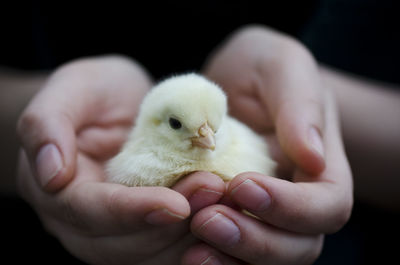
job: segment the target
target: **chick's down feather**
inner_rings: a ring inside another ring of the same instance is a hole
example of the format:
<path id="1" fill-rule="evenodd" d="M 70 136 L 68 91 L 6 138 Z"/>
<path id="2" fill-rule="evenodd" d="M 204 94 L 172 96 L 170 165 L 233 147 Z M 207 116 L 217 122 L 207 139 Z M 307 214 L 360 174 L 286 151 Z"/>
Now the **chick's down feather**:
<path id="1" fill-rule="evenodd" d="M 227 113 L 227 99 L 225 93 L 215 84 L 198 74 L 186 74 L 169 78 L 155 86 L 146 96 L 142 103 L 135 125 L 127 141 L 117 155 L 108 162 L 106 170 L 110 181 L 132 186 L 171 186 L 183 176 L 193 171 L 208 171 L 218 175 L 226 181 L 243 172 L 253 171 L 272 176 L 274 175 L 275 163 L 269 156 L 268 147 L 264 140 L 245 125 L 231 117 Z"/>

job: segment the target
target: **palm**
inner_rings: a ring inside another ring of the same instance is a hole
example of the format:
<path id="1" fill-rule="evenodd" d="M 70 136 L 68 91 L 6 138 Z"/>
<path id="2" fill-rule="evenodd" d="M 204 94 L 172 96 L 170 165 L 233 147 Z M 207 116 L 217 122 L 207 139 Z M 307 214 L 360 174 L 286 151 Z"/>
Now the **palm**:
<path id="1" fill-rule="evenodd" d="M 189 227 L 188 222 L 182 222 L 175 224 L 159 227 L 146 224 L 139 222 L 133 229 L 132 222 L 137 222 L 137 220 L 131 220 L 127 215 L 130 209 L 126 209 L 126 213 L 122 212 L 116 213 L 116 218 L 120 218 L 114 228 L 111 224 L 101 223 L 94 219 L 90 220 L 81 226 L 79 232 L 75 235 L 85 234 L 89 231 L 91 231 L 89 236 L 81 238 L 83 245 L 91 246 L 95 245 L 98 253 L 102 255 L 101 259 L 109 257 L 125 257 L 129 251 L 129 262 L 136 264 L 140 262 L 155 264 L 178 264 L 182 251 L 182 245 L 186 245 L 194 240 L 189 234 Z M 81 138 L 78 137 L 78 141 L 85 148 L 79 149 L 77 168 L 76 175 L 73 181 L 64 192 L 70 192 L 78 196 L 88 196 L 86 191 L 106 193 L 111 192 L 116 193 L 135 192 L 135 187 L 129 188 L 121 185 L 106 183 L 104 171 L 104 160 L 108 159 L 119 147 L 122 142 L 115 140 L 115 146 L 108 145 L 103 146 L 104 150 L 94 150 L 99 148 L 97 142 L 111 138 L 117 139 L 119 136 L 113 135 L 118 128 L 110 128 L 104 131 L 87 128 L 88 131 L 81 134 Z M 119 248 L 110 248 L 111 242 L 123 242 L 124 246 Z M 76 223 L 69 224 L 72 234 L 76 227 Z M 76 202 L 87 200 L 87 198 L 83 198 L 75 197 Z M 90 137 L 90 133 L 98 134 L 97 139 Z M 81 207 L 78 205 L 70 204 L 73 207 Z M 96 224 L 99 226 L 94 228 L 92 224 Z M 80 211 L 79 208 L 71 211 Z M 172 251 L 163 251 L 167 249 Z M 95 155 L 103 153 L 103 155 Z M 123 260 L 120 264 L 124 264 Z"/>

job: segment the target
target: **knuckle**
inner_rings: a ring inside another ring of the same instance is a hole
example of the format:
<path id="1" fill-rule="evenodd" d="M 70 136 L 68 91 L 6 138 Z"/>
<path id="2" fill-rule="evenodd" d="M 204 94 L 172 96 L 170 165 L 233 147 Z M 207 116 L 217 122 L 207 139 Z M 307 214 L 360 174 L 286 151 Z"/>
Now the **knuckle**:
<path id="1" fill-rule="evenodd" d="M 114 224 L 116 229 L 124 230 L 130 227 L 135 220 L 133 216 L 126 214 L 130 212 L 128 209 L 132 209 L 132 202 L 129 198 L 125 193 L 118 190 L 114 190 L 105 198 L 104 203 L 105 210 L 107 214 L 112 220 L 113 224 Z"/>
<path id="2" fill-rule="evenodd" d="M 315 78 L 318 76 L 317 64 L 314 58 L 307 48 L 300 43 L 296 40 L 289 38 L 285 38 L 280 41 L 279 47 L 275 49 L 275 54 L 271 56 L 269 66 L 272 72 L 271 74 L 275 75 L 275 76 L 287 79 L 288 78 L 295 77 L 297 73 L 302 75 L 308 78 L 311 77 L 316 77 L 312 80 L 319 80 Z M 313 82 L 305 81 L 311 86 Z M 304 80 L 299 80 L 302 82 Z M 300 88 L 302 86 L 297 86 Z"/>
<path id="3" fill-rule="evenodd" d="M 249 57 L 254 59 L 256 69 L 260 76 L 279 75 L 284 75 L 288 73 L 283 69 L 313 69 L 315 73 L 317 70 L 317 65 L 316 61 L 309 50 L 301 43 L 292 37 L 278 32 L 263 25 L 253 24 L 239 28 L 232 34 L 228 41 L 231 45 L 238 48 L 235 52 L 247 54 Z M 249 43 L 261 43 L 264 48 L 260 49 L 249 49 Z"/>
<path id="4" fill-rule="evenodd" d="M 316 241 L 316 243 L 315 247 L 311 250 L 310 255 L 310 264 L 314 262 L 321 254 L 323 247 L 324 240 L 324 236 L 322 235 L 320 235 Z"/>
<path id="5" fill-rule="evenodd" d="M 17 122 L 17 127 L 16 129 L 18 137 L 21 139 L 25 136 L 27 132 L 32 132 L 34 127 L 40 121 L 40 117 L 33 112 L 28 110 L 25 110 L 23 114 L 20 117 Z"/>
<path id="6" fill-rule="evenodd" d="M 62 209 L 63 217 L 64 220 L 73 227 L 75 227 L 83 231 L 89 231 L 90 227 L 90 224 L 87 224 L 82 217 L 82 204 L 80 200 L 78 195 L 73 192 L 69 194 L 67 194 L 61 199 L 60 208 Z"/>
<path id="7" fill-rule="evenodd" d="M 243 26 L 236 30 L 233 34 L 233 39 L 242 40 L 246 40 L 250 39 L 251 40 L 261 35 L 266 33 L 268 28 L 267 27 L 260 24 L 250 24 L 252 25 L 247 25 Z"/>
<path id="8" fill-rule="evenodd" d="M 352 213 L 353 203 L 353 196 L 351 192 L 348 193 L 350 194 L 345 194 L 341 196 L 335 196 L 335 197 L 340 199 L 335 200 L 334 205 L 335 203 L 335 208 L 333 208 L 330 215 L 329 216 L 329 220 L 330 220 L 325 227 L 324 232 L 327 234 L 332 234 L 337 232 L 348 222 L 350 218 Z"/>
<path id="9" fill-rule="evenodd" d="M 303 265 L 313 264 L 321 254 L 323 246 L 324 238 L 324 236 L 323 235 L 319 235 L 315 240 L 315 241 L 312 247 L 310 247 L 308 251 L 305 252 L 303 256 L 296 261 L 297 264 L 305 264 Z"/>
<path id="10" fill-rule="evenodd" d="M 286 66 L 288 65 L 293 66 L 302 67 L 304 70 L 304 67 L 311 67 L 316 68 L 316 62 L 310 51 L 301 43 L 295 39 L 288 36 L 284 36 L 277 41 L 279 48 L 276 49 L 276 55 L 277 63 Z"/>
<path id="11" fill-rule="evenodd" d="M 329 232 L 333 233 L 339 231 L 349 220 L 351 216 L 353 205 L 353 201 L 352 199 L 348 199 L 341 203 L 340 211 L 336 216 L 332 231 Z"/>
<path id="12" fill-rule="evenodd" d="M 72 224 L 73 226 L 78 225 L 78 219 L 76 216 L 76 208 L 73 201 L 74 201 L 73 196 L 66 196 L 62 202 L 61 204 L 62 206 L 62 211 L 64 215 L 64 218 L 67 222 L 68 223 Z"/>
<path id="13" fill-rule="evenodd" d="M 114 191 L 107 197 L 109 198 L 105 200 L 105 205 L 108 212 L 113 216 L 119 216 L 121 212 L 122 212 L 124 208 L 124 204 L 121 200 L 121 197 L 119 192 L 118 191 Z"/>

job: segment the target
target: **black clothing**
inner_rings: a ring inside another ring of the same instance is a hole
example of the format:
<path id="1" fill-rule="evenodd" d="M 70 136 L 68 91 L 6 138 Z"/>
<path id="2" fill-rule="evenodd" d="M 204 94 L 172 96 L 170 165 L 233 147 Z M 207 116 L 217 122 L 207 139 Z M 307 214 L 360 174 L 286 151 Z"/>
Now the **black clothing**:
<path id="1" fill-rule="evenodd" d="M 46 4 L 40 1 L 29 1 L 22 6 L 19 2 L 3 3 L 0 30 L 2 37 L 0 44 L 0 65 L 29 69 L 53 69 L 63 63 L 79 57 L 109 53 L 120 53 L 133 57 L 147 68 L 156 79 L 178 72 L 199 70 L 210 51 L 234 30 L 243 25 L 251 23 L 265 24 L 295 36 L 305 43 L 319 61 L 337 68 L 384 81 L 400 84 L 399 64 L 400 60 L 399 8 L 398 0 L 352 0 L 290 1 L 230 1 L 225 4 L 209 0 L 196 3 L 179 0 L 171 3 L 164 1 L 147 1 L 143 3 L 129 2 L 125 4 L 108 2 L 103 4 L 98 1 L 94 6 L 81 0 L 78 6 L 55 1 Z M 389 213 L 356 203 L 351 221 L 339 232 L 327 237 L 323 252 L 316 264 L 384 264 L 395 259 L 395 245 L 400 232 L 389 230 L 400 218 Z M 0 200 L 1 221 L 0 226 L 6 248 L 2 260 L 13 259 L 13 264 L 35 261 L 45 264 L 82 264 L 64 250 L 57 241 L 45 232 L 35 214 L 26 203 L 18 199 L 5 197 Z M 390 240 L 387 235 L 398 237 Z"/>
<path id="2" fill-rule="evenodd" d="M 319 61 L 342 70 L 352 72 L 364 76 L 382 81 L 400 84 L 400 30 L 399 32 L 400 18 L 399 14 L 400 8 L 400 1 L 391 0 L 321 0 L 316 10 L 315 14 L 304 29 L 302 36 L 303 41 L 311 50 Z"/>

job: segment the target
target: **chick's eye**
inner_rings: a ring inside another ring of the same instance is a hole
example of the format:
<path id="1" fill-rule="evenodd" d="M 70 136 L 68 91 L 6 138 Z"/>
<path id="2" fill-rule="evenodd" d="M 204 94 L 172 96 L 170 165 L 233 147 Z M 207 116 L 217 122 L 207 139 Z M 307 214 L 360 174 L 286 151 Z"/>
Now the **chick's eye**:
<path id="1" fill-rule="evenodd" d="M 176 130 L 181 128 L 182 126 L 181 122 L 178 120 L 174 118 L 169 118 L 169 123 L 170 127 Z"/>

